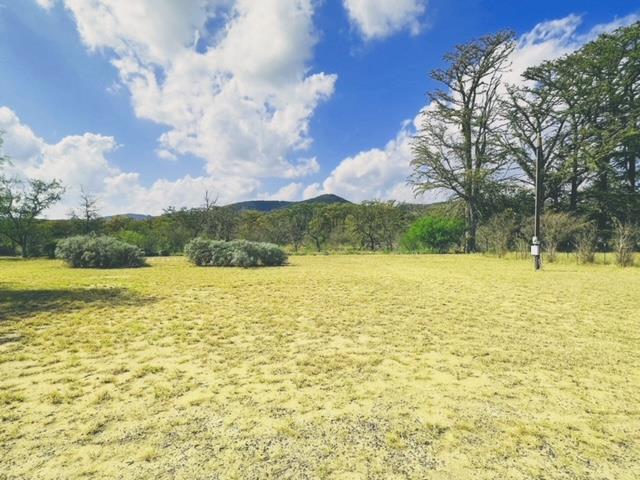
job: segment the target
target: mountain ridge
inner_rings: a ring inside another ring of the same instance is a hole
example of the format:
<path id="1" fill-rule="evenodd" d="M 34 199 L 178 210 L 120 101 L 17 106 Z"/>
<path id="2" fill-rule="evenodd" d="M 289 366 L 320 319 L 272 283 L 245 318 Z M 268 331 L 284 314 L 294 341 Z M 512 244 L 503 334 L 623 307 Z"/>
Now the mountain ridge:
<path id="1" fill-rule="evenodd" d="M 244 211 L 251 210 L 263 212 L 268 212 L 281 209 L 300 204 L 322 204 L 345 203 L 353 203 L 340 196 L 332 194 L 325 194 L 300 201 L 265 200 L 253 200 L 234 203 L 224 206 L 228 208 L 233 208 L 239 211 Z"/>
<path id="2" fill-rule="evenodd" d="M 331 194 L 323 194 L 316 197 L 299 201 L 267 200 L 252 200 L 232 203 L 222 206 L 226 208 L 231 208 L 240 211 L 257 211 L 265 213 L 290 207 L 294 205 L 303 204 L 323 204 L 346 203 L 350 204 L 353 203 L 337 195 Z M 100 218 L 107 220 L 117 217 L 125 217 L 137 221 L 143 221 L 156 216 L 136 213 L 125 213 L 105 216 Z"/>

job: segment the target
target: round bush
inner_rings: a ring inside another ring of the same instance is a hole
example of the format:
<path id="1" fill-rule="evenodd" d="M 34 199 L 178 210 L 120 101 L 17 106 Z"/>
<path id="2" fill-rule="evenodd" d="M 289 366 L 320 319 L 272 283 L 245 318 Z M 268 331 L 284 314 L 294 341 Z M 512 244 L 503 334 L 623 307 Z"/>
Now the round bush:
<path id="1" fill-rule="evenodd" d="M 55 257 L 65 261 L 73 268 L 115 268 L 140 267 L 146 265 L 142 250 L 136 246 L 124 242 L 108 236 L 87 235 L 70 237 L 58 242 L 55 253 Z"/>
<path id="2" fill-rule="evenodd" d="M 287 255 L 281 248 L 274 244 L 236 240 L 227 242 L 197 238 L 186 244 L 185 253 L 189 261 L 199 266 L 231 266 L 247 268 L 261 266 L 281 266 L 287 262 Z"/>
<path id="3" fill-rule="evenodd" d="M 460 219 L 441 216 L 430 215 L 423 218 L 413 224 L 401 240 L 401 246 L 405 249 L 411 251 L 424 251 L 442 253 L 446 253 L 453 246 L 459 242 L 464 230 L 464 222 Z"/>

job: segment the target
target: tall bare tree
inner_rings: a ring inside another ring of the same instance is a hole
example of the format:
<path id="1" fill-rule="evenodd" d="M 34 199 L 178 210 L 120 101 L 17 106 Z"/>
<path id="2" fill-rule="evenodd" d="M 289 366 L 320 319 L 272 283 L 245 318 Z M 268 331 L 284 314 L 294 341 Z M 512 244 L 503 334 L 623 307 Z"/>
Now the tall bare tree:
<path id="1" fill-rule="evenodd" d="M 413 174 L 410 180 L 417 193 L 438 189 L 450 192 L 454 198 L 462 200 L 465 206 L 465 251 L 471 252 L 476 250 L 476 235 L 481 205 L 486 187 L 499 180 L 505 169 L 506 159 L 500 148 L 498 135 L 499 113 L 499 90 L 503 74 L 510 66 L 510 56 L 515 46 L 513 33 L 508 30 L 492 35 L 488 35 L 457 47 L 444 57 L 449 67 L 433 71 L 431 77 L 445 87 L 429 94 L 432 104 L 423 111 L 421 129 L 413 144 Z"/>
<path id="2" fill-rule="evenodd" d="M 563 157 L 562 147 L 565 136 L 566 110 L 560 97 L 554 89 L 546 88 L 544 83 L 532 80 L 536 83 L 522 86 L 507 86 L 507 95 L 505 103 L 505 126 L 503 140 L 503 146 L 521 169 L 525 176 L 522 180 L 530 185 L 534 183 L 536 166 L 540 166 L 542 184 L 547 186 L 554 182 L 550 177 L 561 169 Z M 552 192 L 542 192 L 543 199 Z"/>
<path id="3" fill-rule="evenodd" d="M 549 196 L 559 200 L 564 181 L 560 173 L 563 169 L 563 143 L 567 135 L 565 128 L 568 110 L 557 89 L 551 87 L 553 77 L 557 76 L 555 69 L 541 67 L 527 70 L 523 76 L 525 82 L 521 85 L 507 85 L 507 93 L 503 104 L 504 126 L 502 138 L 502 146 L 508 157 L 513 159 L 523 173 L 515 177 L 524 183 L 532 186 L 536 189 L 535 221 L 534 236 L 541 236 L 541 217 L 543 213 L 545 201 Z"/>
<path id="4" fill-rule="evenodd" d="M 98 198 L 81 187 L 80 199 L 78 212 L 72 212 L 72 219 L 80 222 L 82 232 L 86 234 L 94 230 L 99 219 Z"/>

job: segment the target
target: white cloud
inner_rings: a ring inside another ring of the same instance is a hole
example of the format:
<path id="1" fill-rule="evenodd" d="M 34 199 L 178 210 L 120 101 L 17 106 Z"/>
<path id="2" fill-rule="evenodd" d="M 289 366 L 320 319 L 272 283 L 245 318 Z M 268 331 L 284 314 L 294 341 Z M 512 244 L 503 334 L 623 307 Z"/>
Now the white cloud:
<path id="1" fill-rule="evenodd" d="M 381 39 L 403 30 L 408 30 L 412 34 L 417 34 L 422 30 L 421 18 L 426 10 L 426 0 L 342 0 L 351 22 L 366 40 Z"/>
<path id="2" fill-rule="evenodd" d="M 101 190 L 103 179 L 118 173 L 120 171 L 108 162 L 105 156 L 117 148 L 117 144 L 113 138 L 89 133 L 75 136 L 67 136 L 55 144 L 48 144 L 34 133 L 27 125 L 23 124 L 15 113 L 7 107 L 0 107 L 0 130 L 4 131 L 4 150 L 10 158 L 12 165 L 7 168 L 7 174 L 25 178 L 36 178 L 45 180 L 58 179 L 70 190 L 64 202 L 56 206 L 48 214 L 56 216 L 64 216 L 71 206 L 70 202 L 76 202 L 80 187 L 93 191 Z"/>
<path id="3" fill-rule="evenodd" d="M 170 206 L 181 207 L 192 207 L 202 204 L 205 192 L 218 199 L 218 204 L 222 205 L 256 196 L 260 184 L 257 180 L 245 177 L 228 177 L 224 179 L 204 176 L 194 177 L 189 175 L 174 181 L 162 179 L 156 181 L 148 187 L 141 185 L 138 173 L 121 173 L 121 174 L 105 179 L 105 186 L 102 196 L 113 212 L 121 213 L 125 212 L 157 214 L 161 213 L 163 208 Z"/>
<path id="4" fill-rule="evenodd" d="M 3 139 L 3 145 L 5 153 L 11 153 L 13 162 L 19 161 L 22 166 L 27 166 L 35 164 L 39 161 L 39 156 L 44 145 L 44 141 L 35 135 L 33 131 L 27 126 L 22 124 L 16 114 L 10 109 L 6 107 L 0 107 L 0 132 L 4 132 Z"/>
<path id="5" fill-rule="evenodd" d="M 411 149 L 411 139 L 415 131 L 415 127 L 410 121 L 406 121 L 394 139 L 388 142 L 383 149 L 374 148 L 344 159 L 321 184 L 317 183 L 309 185 L 304 191 L 303 196 L 309 198 L 325 193 L 332 193 L 357 202 L 370 199 L 394 199 L 400 201 L 416 202 L 411 187 L 405 184 L 410 173 Z"/>
<path id="6" fill-rule="evenodd" d="M 157 149 L 156 151 L 156 155 L 160 158 L 166 160 L 177 160 L 177 156 L 171 152 L 165 149 Z"/>
<path id="7" fill-rule="evenodd" d="M 37 4 L 41 7 L 47 10 L 50 10 L 55 2 L 55 0 L 36 0 Z"/>
<path id="8" fill-rule="evenodd" d="M 270 195 L 266 195 L 264 198 L 268 200 L 277 200 L 290 201 L 299 200 L 304 187 L 302 183 L 297 183 L 293 182 L 286 185 L 281 188 L 275 193 Z"/>
<path id="9" fill-rule="evenodd" d="M 446 199 L 446 192 L 431 192 L 416 198 L 407 183 L 411 170 L 410 164 L 412 156 L 410 143 L 412 136 L 416 134 L 420 120 L 419 114 L 412 122 L 406 121 L 394 139 L 388 142 L 384 148 L 372 148 L 343 159 L 340 163 L 323 182 L 308 185 L 303 192 L 303 197 L 308 198 L 324 193 L 334 193 L 355 201 L 375 198 L 427 203 Z M 585 34 L 578 34 L 577 30 L 582 21 L 581 17 L 574 15 L 538 24 L 529 32 L 524 34 L 518 39 L 516 48 L 512 56 L 513 70 L 505 76 L 505 81 L 513 83 L 521 82 L 520 74 L 527 68 L 543 61 L 557 58 L 573 51 L 602 33 L 611 31 L 622 26 L 632 24 L 640 19 L 638 15 L 633 14 L 613 21 L 609 23 L 597 25 Z"/>
<path id="10" fill-rule="evenodd" d="M 528 68 L 548 60 L 553 60 L 576 50 L 586 43 L 593 40 L 603 33 L 610 32 L 618 28 L 629 25 L 640 20 L 640 16 L 636 14 L 631 14 L 604 24 L 597 24 L 584 34 L 579 34 L 578 29 L 582 23 L 582 17 L 574 14 L 563 18 L 539 23 L 530 31 L 520 36 L 512 57 L 512 69 L 505 77 L 506 82 L 519 84 L 522 80 L 520 76 Z"/>
<path id="11" fill-rule="evenodd" d="M 119 146 L 114 138 L 91 133 L 67 136 L 54 144 L 49 144 L 39 137 L 9 108 L 0 106 L 0 130 L 4 132 L 4 152 L 10 157 L 12 165 L 6 168 L 5 174 L 22 178 L 57 179 L 62 181 L 67 191 L 62 201 L 45 214 L 50 218 L 62 218 L 68 216 L 70 210 L 78 206 L 80 187 L 100 198 L 101 214 L 134 213 L 158 214 L 167 206 L 184 207 L 199 205 L 206 190 L 215 195 L 220 194 L 219 203 L 224 204 L 256 196 L 260 187 L 260 181 L 244 176 L 212 177 L 208 176 L 194 177 L 188 175 L 174 181 L 159 179 L 147 187 L 142 184 L 139 173 L 125 172 L 109 161 L 108 156 Z"/>
<path id="12" fill-rule="evenodd" d="M 316 173 L 320 170 L 320 166 L 315 157 L 306 159 L 301 159 L 294 165 L 292 165 L 283 172 L 283 178 L 296 178 L 305 177 L 312 174 Z"/>
<path id="13" fill-rule="evenodd" d="M 206 173 L 218 176 L 236 176 L 292 178 L 317 171 L 315 166 L 292 163 L 289 158 L 308 148 L 312 141 L 309 135 L 309 122 L 318 104 L 332 95 L 336 76 L 323 73 L 309 74 L 308 65 L 316 39 L 313 24 L 313 0 L 136 0 L 61 0 L 73 15 L 82 40 L 90 50 L 105 50 L 114 55 L 111 63 L 118 69 L 121 84 L 128 89 L 136 116 L 168 126 L 168 131 L 159 138 L 158 154 L 163 158 L 189 154 L 205 159 Z M 220 25 L 215 31 L 207 30 L 212 23 Z"/>
<path id="14" fill-rule="evenodd" d="M 171 0 L 61 0 L 74 17 L 82 40 L 90 49 L 111 48 L 121 55 L 136 54 L 142 62 L 163 65 L 172 57 L 191 45 L 193 41 L 194 30 L 202 28 L 208 18 L 203 0 L 182 0 L 178 2 Z M 208 2 L 212 8 L 225 2 Z"/>

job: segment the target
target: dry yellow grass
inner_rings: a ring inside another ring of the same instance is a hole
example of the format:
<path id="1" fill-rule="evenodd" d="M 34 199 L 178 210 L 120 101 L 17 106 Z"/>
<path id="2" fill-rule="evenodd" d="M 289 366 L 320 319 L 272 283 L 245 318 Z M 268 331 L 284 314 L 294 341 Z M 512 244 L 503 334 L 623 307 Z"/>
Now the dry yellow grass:
<path id="1" fill-rule="evenodd" d="M 181 258 L 151 260 L 151 268 L 107 271 L 69 269 L 56 261 L 0 261 L 0 479 L 146 478 L 211 479 L 257 478 L 574 479 L 640 479 L 640 270 L 605 266 L 547 265 L 544 273 L 534 273 L 529 262 L 465 256 L 380 256 L 293 257 L 289 267 L 255 270 L 195 268 Z"/>

